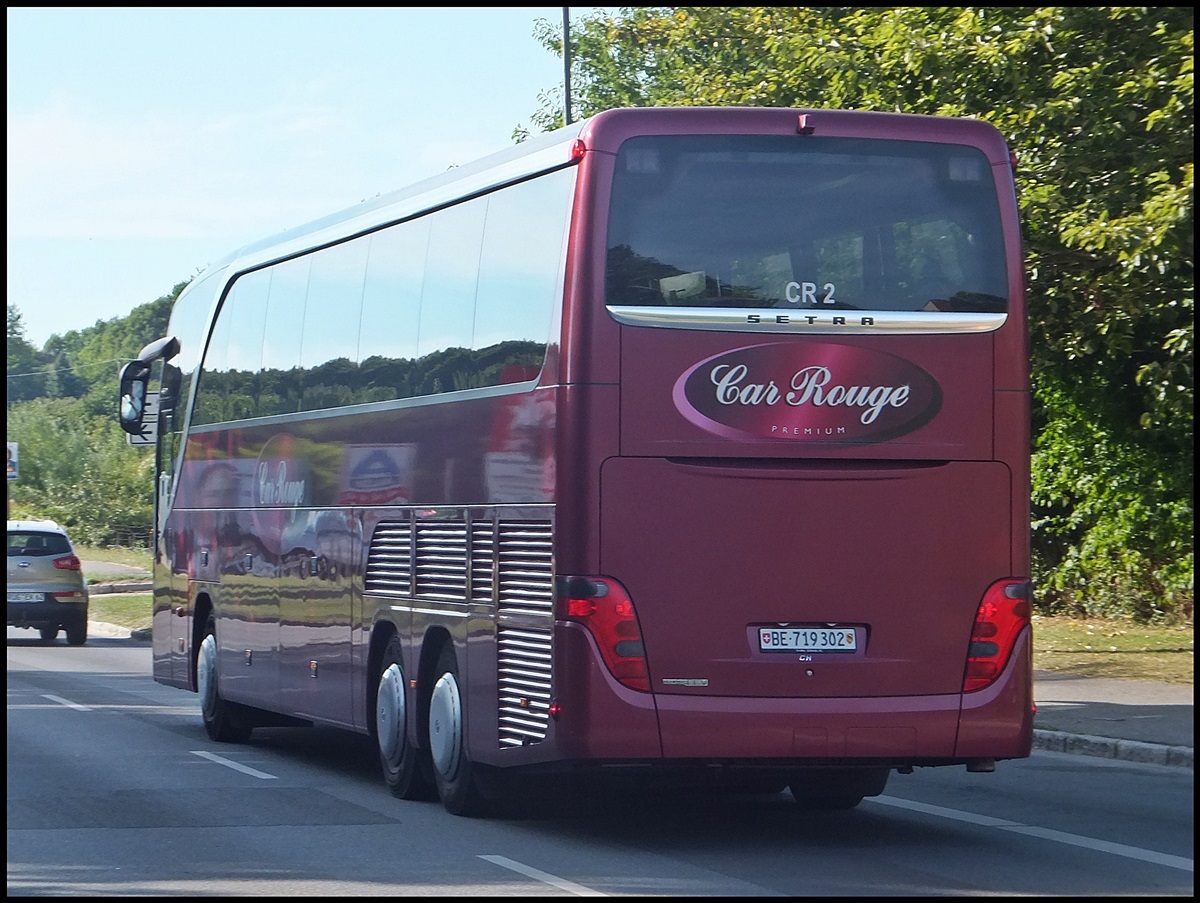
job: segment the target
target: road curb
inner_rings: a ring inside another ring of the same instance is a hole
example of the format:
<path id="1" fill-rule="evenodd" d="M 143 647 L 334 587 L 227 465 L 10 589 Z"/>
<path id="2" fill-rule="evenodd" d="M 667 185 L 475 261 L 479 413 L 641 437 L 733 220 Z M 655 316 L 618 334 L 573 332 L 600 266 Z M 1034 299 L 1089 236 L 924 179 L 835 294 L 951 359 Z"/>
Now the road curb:
<path id="1" fill-rule="evenodd" d="M 1124 739 L 1119 739 L 1034 729 L 1033 747 L 1037 749 L 1135 762 L 1188 768 L 1194 770 L 1194 750 L 1190 747 L 1164 745 Z"/>
<path id="2" fill-rule="evenodd" d="M 152 637 L 150 628 L 134 630 L 127 627 L 91 620 L 88 623 L 88 637 L 123 638 L 130 638 L 142 640 L 148 640 Z"/>
<path id="3" fill-rule="evenodd" d="M 153 582 L 106 583 L 93 584 L 88 587 L 89 595 L 97 594 L 137 593 L 151 591 L 153 587 Z"/>

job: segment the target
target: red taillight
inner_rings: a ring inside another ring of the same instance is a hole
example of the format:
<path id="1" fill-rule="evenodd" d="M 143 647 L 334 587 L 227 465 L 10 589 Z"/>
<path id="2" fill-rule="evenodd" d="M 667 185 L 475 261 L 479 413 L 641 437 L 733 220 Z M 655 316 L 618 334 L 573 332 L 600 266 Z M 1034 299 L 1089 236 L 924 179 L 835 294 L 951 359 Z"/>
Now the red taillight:
<path id="1" fill-rule="evenodd" d="M 560 610 L 563 617 L 582 623 L 594 637 L 606 665 L 615 678 L 627 688 L 649 692 L 649 679 L 644 647 L 634 606 L 623 587 L 615 581 L 605 578 L 567 578 L 562 583 Z"/>
<path id="2" fill-rule="evenodd" d="M 569 161 L 574 162 L 583 158 L 587 151 L 585 143 L 580 139 L 575 139 L 571 145 L 569 153 Z"/>
<path id="3" fill-rule="evenodd" d="M 979 690 L 991 684 L 1000 674 L 1006 665 L 1020 633 L 1031 621 L 1031 586 L 1028 580 L 1002 580 L 994 584 L 986 591 L 977 611 L 972 631 L 963 686 L 963 692 Z"/>
<path id="4" fill-rule="evenodd" d="M 57 558 L 52 562 L 55 568 L 67 570 L 81 570 L 81 561 L 76 555 L 72 554 L 64 557 Z"/>

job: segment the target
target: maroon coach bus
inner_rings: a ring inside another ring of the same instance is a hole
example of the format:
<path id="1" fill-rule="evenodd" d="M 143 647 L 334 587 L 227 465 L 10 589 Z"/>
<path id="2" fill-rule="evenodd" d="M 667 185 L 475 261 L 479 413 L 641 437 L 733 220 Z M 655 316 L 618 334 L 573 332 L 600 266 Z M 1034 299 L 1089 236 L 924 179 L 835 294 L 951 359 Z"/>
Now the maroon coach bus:
<path id="1" fill-rule="evenodd" d="M 1028 347 L 1022 259 L 1011 155 L 1001 135 L 981 121 L 901 114 L 753 108 L 615 109 L 235 253 L 200 275 L 178 299 L 168 334 L 121 370 L 122 423 L 135 443 L 157 445 L 153 677 L 197 693 L 209 737 L 241 743 L 260 725 L 322 723 L 376 737 L 385 781 L 399 798 L 435 797 L 456 815 L 480 813 L 506 778 L 613 769 L 714 787 L 788 788 L 802 806 L 845 809 L 882 792 L 890 772 L 950 764 L 981 772 L 1030 753 L 1032 729 Z"/>

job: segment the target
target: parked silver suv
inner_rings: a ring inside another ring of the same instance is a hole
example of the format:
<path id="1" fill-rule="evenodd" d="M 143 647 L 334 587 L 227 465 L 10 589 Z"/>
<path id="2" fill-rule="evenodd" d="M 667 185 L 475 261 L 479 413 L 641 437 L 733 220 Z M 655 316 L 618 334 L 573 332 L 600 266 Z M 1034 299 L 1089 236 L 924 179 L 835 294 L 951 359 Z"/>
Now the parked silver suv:
<path id="1" fill-rule="evenodd" d="M 8 520 L 7 589 L 8 626 L 39 629 L 42 640 L 49 642 L 55 640 L 60 629 L 65 630 L 68 643 L 78 645 L 86 644 L 88 624 L 88 591 L 81 564 L 64 529 L 53 521 L 20 521 Z"/>

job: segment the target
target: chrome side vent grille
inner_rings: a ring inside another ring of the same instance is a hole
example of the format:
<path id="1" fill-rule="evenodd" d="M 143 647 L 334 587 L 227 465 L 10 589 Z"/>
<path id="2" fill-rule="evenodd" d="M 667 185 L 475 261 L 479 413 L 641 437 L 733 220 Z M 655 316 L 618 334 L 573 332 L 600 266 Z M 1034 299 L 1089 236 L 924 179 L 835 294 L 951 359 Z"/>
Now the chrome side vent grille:
<path id="1" fill-rule="evenodd" d="M 467 524 L 460 522 L 430 522 L 416 524 L 416 561 L 415 572 L 416 594 L 425 598 L 448 601 L 463 602 L 466 598 L 467 574 Z"/>
<path id="2" fill-rule="evenodd" d="M 364 589 L 366 593 L 374 593 L 409 596 L 412 592 L 412 531 L 409 522 L 390 522 L 384 521 L 376 527 L 369 550 L 365 576 Z"/>
<path id="3" fill-rule="evenodd" d="M 553 614 L 553 581 L 552 526 L 549 521 L 525 522 L 500 521 L 497 527 L 498 559 L 498 612 L 513 614 Z"/>
<path id="4" fill-rule="evenodd" d="M 470 600 L 491 602 L 493 593 L 495 568 L 494 554 L 495 548 L 495 526 L 492 521 L 472 521 L 471 527 L 470 574 Z"/>
<path id="5" fill-rule="evenodd" d="M 497 631 L 498 648 L 499 740 L 501 748 L 529 745 L 544 740 L 547 732 L 551 694 L 551 629 L 534 629 L 500 626 Z"/>

